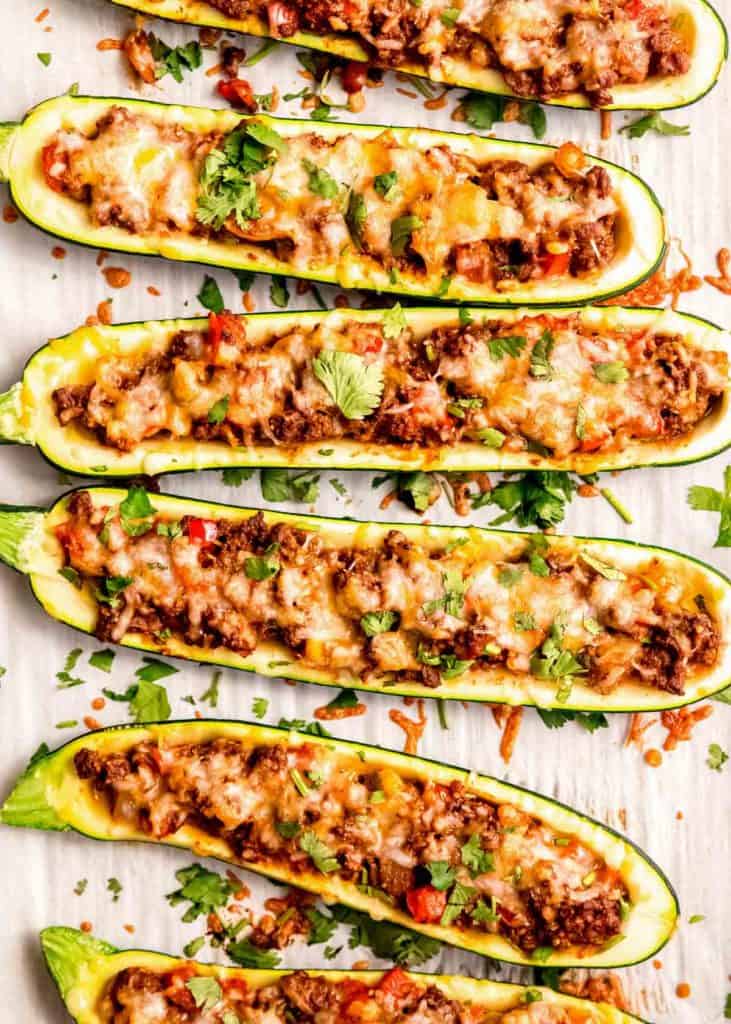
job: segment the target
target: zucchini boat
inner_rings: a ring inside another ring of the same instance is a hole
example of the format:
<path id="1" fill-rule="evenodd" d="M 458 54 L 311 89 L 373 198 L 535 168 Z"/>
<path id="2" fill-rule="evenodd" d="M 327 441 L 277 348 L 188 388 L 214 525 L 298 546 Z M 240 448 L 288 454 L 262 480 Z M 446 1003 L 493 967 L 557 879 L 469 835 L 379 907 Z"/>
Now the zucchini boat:
<path id="1" fill-rule="evenodd" d="M 638 466 L 686 463 L 716 454 L 731 444 L 728 390 L 729 336 L 708 322 L 670 311 L 601 307 L 541 312 L 395 308 L 391 310 L 337 310 L 327 313 L 211 314 L 209 318 L 81 328 L 35 352 L 26 366 L 22 381 L 0 398 L 0 440 L 37 445 L 46 458 L 69 473 L 109 477 L 238 466 L 458 471 L 556 469 L 587 473 Z M 323 380 L 326 361 L 355 368 L 362 388 L 375 371 L 374 408 L 356 410 Z"/>
<path id="2" fill-rule="evenodd" d="M 335 283 L 342 286 L 499 305 L 584 303 L 629 291 L 653 272 L 663 257 L 665 227 L 660 205 L 647 183 L 621 167 L 586 156 L 570 142 L 559 148 L 422 129 L 324 123 L 262 116 L 244 118 L 234 111 L 165 105 L 137 100 L 65 96 L 41 103 L 21 123 L 0 128 L 0 177 L 8 180 L 15 205 L 31 222 L 54 235 L 96 247 Z"/>
<path id="3" fill-rule="evenodd" d="M 123 1024 L 128 1021 L 127 1010 L 131 1002 L 142 1010 L 142 1019 L 156 1022 L 197 1020 L 200 1024 L 238 1024 L 266 1020 L 267 1024 L 314 1023 L 323 1011 L 355 1023 L 377 1021 L 381 1024 L 447 1024 L 458 1021 L 473 1024 L 641 1024 L 638 1019 L 609 1005 L 590 1002 L 547 989 L 453 976 L 407 972 L 398 967 L 388 971 L 313 970 L 301 971 L 241 969 L 193 961 L 146 950 L 119 950 L 108 943 L 72 928 L 48 927 L 41 934 L 41 946 L 50 973 L 75 1024 Z"/>
<path id="4" fill-rule="evenodd" d="M 136 486 L 128 492 L 99 487 L 67 493 L 48 511 L 0 506 L 0 558 L 28 575 L 36 597 L 52 617 L 106 641 L 193 660 L 327 685 L 394 694 L 605 711 L 648 710 L 681 706 L 724 689 L 729 683 L 731 586 L 717 571 L 688 557 L 664 549 L 625 542 L 437 526 L 367 523 L 247 509 L 147 492 Z"/>
<path id="5" fill-rule="evenodd" d="M 715 85 L 727 54 L 727 33 L 718 12 L 704 0 L 676 0 L 656 6 L 630 0 L 614 0 L 601 6 L 585 3 L 572 6 L 567 29 L 566 7 L 553 0 L 495 0 L 477 6 L 454 4 L 449 0 L 431 4 L 423 11 L 408 2 L 361 7 L 315 2 L 293 3 L 244 0 L 113 0 L 117 5 L 159 18 L 269 37 L 323 51 L 346 60 L 373 63 L 447 84 L 568 107 L 600 106 L 605 109 L 669 109 L 697 101 Z"/>
<path id="6" fill-rule="evenodd" d="M 141 840 L 180 847 L 253 871 L 478 954 L 518 964 L 595 967 L 628 965 L 649 958 L 668 941 L 675 927 L 679 908 L 672 887 L 657 867 L 623 836 L 555 801 L 487 776 L 376 747 L 235 721 L 193 721 L 109 728 L 82 736 L 31 764 L 2 807 L 1 820 L 8 825 L 62 831 L 73 830 L 99 840 Z"/>

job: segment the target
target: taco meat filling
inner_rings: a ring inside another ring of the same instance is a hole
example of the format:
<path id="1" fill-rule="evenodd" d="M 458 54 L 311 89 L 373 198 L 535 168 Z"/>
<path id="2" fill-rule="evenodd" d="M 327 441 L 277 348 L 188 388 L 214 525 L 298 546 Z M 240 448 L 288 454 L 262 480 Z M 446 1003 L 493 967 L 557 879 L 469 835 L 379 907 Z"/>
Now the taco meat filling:
<path id="1" fill-rule="evenodd" d="M 43 149 L 42 160 L 48 186 L 87 205 L 95 225 L 117 227 L 137 235 L 196 235 L 278 258 L 298 272 L 350 266 L 354 252 L 398 283 L 400 273 L 434 284 L 435 295 L 447 296 L 452 277 L 508 292 L 522 282 L 549 277 L 560 279 L 583 277 L 601 270 L 615 259 L 615 234 L 622 217 L 608 170 L 590 162 L 579 149 L 568 142 L 536 167 L 515 160 L 495 159 L 478 162 L 438 141 L 429 148 L 399 138 L 388 129 L 370 140 L 346 130 L 331 140 L 313 131 L 284 137 L 262 121 L 244 120 L 230 134 L 199 133 L 120 106 L 113 107 L 88 135 L 73 129 L 58 131 Z"/>
<path id="2" fill-rule="evenodd" d="M 221 646 L 247 657 L 263 643 L 303 665 L 325 670 L 339 679 L 384 684 L 410 679 L 437 688 L 466 673 L 488 670 L 512 683 L 543 681 L 565 702 L 574 684 L 586 684 L 606 694 L 625 682 L 682 694 L 688 677 L 697 678 L 718 660 L 720 632 L 689 569 L 677 570 L 669 562 L 650 557 L 630 570 L 618 568 L 570 539 L 512 535 L 415 542 L 395 528 L 357 546 L 318 530 L 267 522 L 262 512 L 240 521 L 185 516 L 175 520 L 157 515 L 145 491 L 134 487 L 118 507 L 95 506 L 88 491 L 76 492 L 67 503 L 68 519 L 55 529 L 67 562 L 61 573 L 79 585 L 88 580 L 98 601 L 97 637 L 118 642 L 130 631 L 162 644 L 172 635 L 199 649 Z"/>
<path id="3" fill-rule="evenodd" d="M 283 867 L 294 875 L 314 872 L 347 881 L 419 922 L 499 934 L 525 952 L 569 948 L 588 953 L 618 938 L 629 909 L 629 896 L 619 874 L 589 847 L 510 804 L 495 804 L 457 781 L 446 784 L 363 762 L 359 757 L 318 744 L 282 742 L 261 746 L 221 737 L 208 742 L 162 746 L 151 740 L 109 755 L 84 747 L 75 754 L 75 768 L 81 779 L 89 779 L 112 813 L 157 839 L 170 838 L 187 823 L 223 839 L 237 862 Z"/>
<path id="4" fill-rule="evenodd" d="M 690 68 L 690 48 L 682 33 L 682 14 L 676 18 L 668 4 L 629 0 L 468 0 L 462 4 L 449 0 L 425 0 L 417 5 L 411 0 L 376 0 L 372 3 L 352 3 L 339 0 L 305 0 L 297 4 L 280 0 L 210 0 L 209 4 L 231 18 L 242 19 L 255 14 L 264 19 L 272 36 L 286 38 L 301 30 L 321 35 L 348 34 L 364 45 L 377 63 L 387 66 L 409 63 L 434 72 L 450 58 L 465 61 L 473 73 L 490 68 L 502 74 L 509 89 L 519 96 L 548 100 L 574 93 L 583 93 L 595 107 L 612 104 L 612 88 L 626 84 L 637 85 L 652 78 L 684 75 Z"/>
<path id="5" fill-rule="evenodd" d="M 526 1001 L 507 1011 L 493 1010 L 475 1003 L 450 998 L 438 983 L 423 984 L 396 967 L 377 980 L 358 977 L 331 980 L 327 976 L 299 971 L 280 977 L 264 987 L 250 987 L 244 979 L 200 974 L 193 963 L 163 973 L 139 967 L 126 968 L 113 978 L 100 1004 L 102 1024 L 293 1024 L 340 1024 L 345 1021 L 366 1024 L 598 1024 L 601 1010 L 566 1008 L 543 1000 L 539 989 L 526 990 Z"/>
<path id="6" fill-rule="evenodd" d="M 282 446 L 347 439 L 368 444 L 428 448 L 471 442 L 508 452 L 525 452 L 537 445 L 556 459 L 584 453 L 622 451 L 630 442 L 669 441 L 691 433 L 725 391 L 729 362 L 725 352 L 702 349 L 681 335 L 645 329 L 583 327 L 579 317 L 534 316 L 510 323 L 475 321 L 415 335 L 397 309 L 370 323 L 345 318 L 289 328 L 252 340 L 245 319 L 229 313 L 211 314 L 208 329 L 182 331 L 143 355 L 104 355 L 87 373 L 94 383 L 61 387 L 53 395 L 57 419 L 63 425 L 75 422 L 90 430 L 102 444 L 127 452 L 147 439 L 162 438 L 220 441 L 232 446 Z M 382 389 L 373 411 L 356 417 L 339 406 L 323 372 L 323 352 L 342 366 L 354 364 L 362 376 L 375 373 Z"/>

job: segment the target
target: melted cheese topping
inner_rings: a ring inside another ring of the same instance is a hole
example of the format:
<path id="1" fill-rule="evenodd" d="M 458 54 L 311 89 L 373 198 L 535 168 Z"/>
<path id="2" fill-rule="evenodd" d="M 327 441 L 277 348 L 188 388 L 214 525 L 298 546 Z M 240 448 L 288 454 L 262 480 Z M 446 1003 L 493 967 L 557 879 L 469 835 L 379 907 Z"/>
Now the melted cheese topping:
<path id="1" fill-rule="evenodd" d="M 627 892 L 618 874 L 592 848 L 508 803 L 494 804 L 460 783 L 438 784 L 387 766 L 379 767 L 326 745 L 282 743 L 255 747 L 242 741 L 217 739 L 206 743 L 166 746 L 143 743 L 107 757 L 85 749 L 76 754 L 75 767 L 82 778 L 94 778 L 94 790 L 115 814 L 137 822 L 154 840 L 170 837 L 187 821 L 199 821 L 228 845 L 233 860 L 261 867 L 284 867 L 294 878 L 303 871 L 338 877 L 410 915 L 419 923 L 437 923 L 502 935 L 527 952 L 543 944 L 556 948 L 601 946 L 618 935 L 627 909 Z"/>
<path id="2" fill-rule="evenodd" d="M 338 544 L 316 533 L 282 524 L 269 528 L 260 515 L 239 524 L 188 517 L 179 523 L 150 518 L 141 524 L 130 523 L 121 508 L 93 508 L 86 492 L 77 492 L 70 504 L 70 518 L 56 530 L 70 565 L 102 594 L 97 632 L 101 638 L 120 640 L 129 629 L 149 635 L 170 628 L 196 646 L 215 642 L 245 654 L 255 650 L 262 636 L 280 638 L 303 664 L 346 671 L 363 682 L 416 677 L 429 686 L 443 685 L 463 673 L 499 666 L 516 678 L 535 676 L 555 684 L 558 699 L 577 678 L 607 693 L 624 681 L 683 693 L 685 682 L 716 662 L 720 640 L 718 626 L 697 595 L 695 579 L 656 557 L 626 571 L 577 548 L 571 539 L 548 540 L 469 542 L 454 549 L 428 549 L 393 530 L 376 546 L 360 549 Z"/>
<path id="3" fill-rule="evenodd" d="M 225 313 L 232 338 L 224 345 L 199 332 L 184 333 L 143 356 L 105 356 L 84 372 L 94 383 L 81 387 L 82 395 L 67 387 L 54 395 L 60 420 L 80 419 L 108 445 L 129 450 L 145 439 L 167 434 L 172 438 L 223 439 L 234 445 L 267 445 L 351 437 L 360 441 L 425 447 L 484 440 L 507 451 L 523 451 L 536 442 L 560 459 L 581 451 L 620 451 L 633 441 L 672 440 L 692 432 L 727 387 L 728 360 L 724 352 L 698 348 L 689 339 L 647 330 L 587 330 L 576 318 L 530 317 L 506 326 L 494 321 L 414 336 L 407 327 L 391 337 L 384 336 L 382 324 L 327 318 L 313 328 L 299 328 L 250 342 L 246 334 L 246 321 Z M 385 380 L 384 392 L 373 413 L 362 420 L 347 420 L 313 370 L 313 361 L 327 350 L 349 352 L 378 367 Z M 216 430 L 209 423 L 210 410 L 222 401 L 226 411 Z M 538 377 L 537 356 L 549 344 L 547 372 Z"/>
<path id="4" fill-rule="evenodd" d="M 223 220 L 223 235 L 269 247 L 297 271 L 348 264 L 355 248 L 387 270 L 405 266 L 432 279 L 462 273 L 463 261 L 477 252 L 480 279 L 508 288 L 516 276 L 579 276 L 611 261 L 614 251 L 614 219 L 620 211 L 604 171 L 595 181 L 589 169 L 585 178 L 566 179 L 550 161 L 533 172 L 520 163 L 506 165 L 502 178 L 514 186 L 497 190 L 490 179 L 495 163 L 479 164 L 442 144 L 426 149 L 400 142 L 388 129 L 371 141 L 346 132 L 328 143 L 315 132 L 285 138 L 265 169 L 248 174 L 256 195 L 256 209 L 247 204 L 245 218 L 232 213 Z M 214 135 L 198 135 L 174 125 L 159 126 L 151 117 L 118 106 L 101 121 L 93 138 L 70 132 L 57 133 L 46 148 L 44 159 L 49 184 L 89 203 L 94 220 L 100 224 L 114 223 L 137 234 L 205 231 L 201 204 L 207 203 L 205 156 L 226 148 L 226 141 Z M 311 184 L 309 168 L 326 172 L 335 192 Z M 554 242 L 568 255 L 559 270 L 546 247 Z M 585 246 L 586 228 L 603 240 L 593 255 Z M 379 188 L 379 175 L 396 174 L 393 189 Z M 361 205 L 356 224 L 351 207 L 354 196 Z M 478 272 L 473 264 L 470 279 Z"/>

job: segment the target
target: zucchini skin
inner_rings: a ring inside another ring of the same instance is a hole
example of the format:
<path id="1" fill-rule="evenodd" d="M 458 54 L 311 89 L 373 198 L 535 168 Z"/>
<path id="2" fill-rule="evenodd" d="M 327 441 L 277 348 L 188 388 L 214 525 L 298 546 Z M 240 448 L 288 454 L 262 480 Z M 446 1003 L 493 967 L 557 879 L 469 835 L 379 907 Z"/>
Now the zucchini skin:
<path id="1" fill-rule="evenodd" d="M 128 634 L 121 642 L 121 646 L 171 657 L 278 677 L 283 673 L 273 662 L 287 659 L 287 677 L 320 685 L 393 695 L 558 708 L 569 710 L 613 712 L 662 710 L 683 706 L 720 692 L 731 684 L 731 645 L 725 644 L 721 662 L 706 680 L 690 685 L 682 696 L 658 690 L 622 693 L 603 695 L 576 680 L 567 701 L 557 702 L 555 685 L 531 677 L 530 684 L 513 687 L 485 673 L 466 673 L 434 689 L 411 681 L 387 685 L 364 684 L 360 678 L 306 667 L 292 660 L 289 650 L 262 642 L 247 659 L 225 648 L 207 650 L 190 646 L 174 638 L 160 645 L 138 634 Z M 51 530 L 65 518 L 65 504 L 74 491 L 66 492 L 48 511 L 0 506 L 0 560 L 27 574 L 35 597 L 50 616 L 85 633 L 93 635 L 96 604 L 90 596 L 59 576 L 60 550 Z M 264 510 L 267 522 L 284 522 L 304 529 L 327 530 L 340 541 L 349 544 L 370 534 L 375 538 L 395 527 L 419 543 L 435 537 L 501 538 L 530 536 L 517 531 L 356 521 Z M 634 560 L 656 554 L 699 574 L 704 584 L 713 594 L 712 603 L 725 635 L 731 628 L 731 581 L 713 567 L 670 549 L 602 538 L 565 537 L 560 540 L 590 545 L 591 550 L 608 559 L 627 558 L 630 570 Z M 260 511 L 188 498 L 180 498 L 160 493 L 152 496 L 157 511 L 175 516 L 190 514 L 208 518 L 244 519 Z M 117 504 L 127 491 L 97 486 L 85 488 L 98 503 Z M 28 523 L 29 536 L 22 542 L 12 536 L 13 522 Z M 12 555 L 15 549 L 22 550 L 22 563 Z M 55 550 L 51 553 L 42 538 L 46 537 Z"/>
<path id="2" fill-rule="evenodd" d="M 218 978 L 241 979 L 254 989 L 271 984 L 293 972 L 285 969 L 263 970 L 238 968 L 187 960 L 150 950 L 135 949 L 122 951 L 110 944 L 72 928 L 53 926 L 43 930 L 40 935 L 41 947 L 47 968 L 67 1009 L 77 1024 L 101 1024 L 96 1016 L 86 1012 L 86 1007 L 94 1005 L 105 986 L 119 971 L 133 966 L 154 971 L 168 971 L 194 962 L 199 973 Z M 454 997 L 481 1003 L 486 1009 L 507 1010 L 523 1005 L 525 986 L 455 976 L 406 971 L 407 976 L 420 985 L 436 984 Z M 592 1008 L 597 1024 L 648 1024 L 638 1018 L 603 1004 L 590 1004 L 547 988 L 540 988 L 543 999 L 559 1005 Z M 376 982 L 388 972 L 377 970 L 356 971 L 332 969 L 313 969 L 305 973 L 335 981 L 349 979 L 358 980 L 367 984 Z M 76 1005 L 82 998 L 84 1009 L 76 1011 Z"/>
<path id="3" fill-rule="evenodd" d="M 155 439 L 139 444 L 133 453 L 123 453 L 58 424 L 50 396 L 62 377 L 67 386 L 79 381 L 67 372 L 76 363 L 82 371 L 89 362 L 89 346 L 99 346 L 99 357 L 110 353 L 117 338 L 139 338 L 139 348 L 119 346 L 126 356 L 181 330 L 205 328 L 207 320 L 195 317 L 188 320 L 153 321 L 94 328 L 83 327 L 38 349 L 27 362 L 20 387 L 0 397 L 0 441 L 3 436 L 3 397 L 30 401 L 19 443 L 35 443 L 48 462 L 71 474 L 109 479 L 236 466 L 341 469 L 479 471 L 569 470 L 582 474 L 648 466 L 685 465 L 715 455 L 731 447 L 731 395 L 681 443 L 635 442 L 622 451 L 595 455 L 578 453 L 560 461 L 530 452 L 505 454 L 477 443 L 414 451 L 406 446 L 366 445 L 351 441 L 321 441 L 291 446 L 232 447 L 224 443 Z M 574 308 L 542 311 L 545 315 L 578 316 L 586 325 L 611 328 L 663 324 L 663 329 L 685 334 L 702 347 L 717 347 L 731 355 L 731 337 L 709 321 L 694 316 L 661 310 L 620 307 Z M 331 311 L 264 313 L 241 316 L 256 331 L 270 327 L 275 333 L 284 328 L 354 319 L 360 322 L 378 322 L 384 311 L 339 309 Z M 404 312 L 407 323 L 418 330 L 459 325 L 457 310 L 409 307 Z M 510 323 L 531 311 L 474 311 L 474 317 Z M 12 427 L 6 426 L 7 438 L 12 441 Z M 323 445 L 333 454 L 321 455 Z"/>
<path id="4" fill-rule="evenodd" d="M 716 85 L 728 53 L 728 35 L 724 22 L 715 7 L 707 0 L 684 0 L 682 13 L 693 19 L 696 50 L 690 72 L 683 76 L 681 85 L 670 76 L 639 85 L 614 87 L 611 92 L 620 99 L 603 108 L 609 110 L 663 110 L 679 108 L 699 101 Z M 254 15 L 242 20 L 228 17 L 205 2 L 192 3 L 188 0 L 183 4 L 174 0 L 110 0 L 117 6 L 173 22 L 218 28 L 271 38 L 266 21 Z M 425 69 L 423 65 L 406 62 L 396 70 L 445 84 L 526 100 L 511 91 L 501 74 L 493 70 L 470 70 L 459 67 L 459 62 L 446 59 L 442 69 Z M 373 62 L 373 55 L 352 38 L 334 33 L 322 36 L 309 32 L 299 32 L 292 37 L 277 40 L 281 43 L 308 47 L 350 60 Z M 575 93 L 553 99 L 538 100 L 543 104 L 570 109 L 587 109 L 591 106 L 583 94 Z M 663 85 L 667 85 L 667 97 L 662 95 Z"/>
<path id="5" fill-rule="evenodd" d="M 243 120 L 237 111 L 177 106 L 134 99 L 66 95 L 45 101 L 29 111 L 22 123 L 9 129 L 0 153 L 0 180 L 9 180 L 13 202 L 24 217 L 51 236 L 91 247 L 221 267 L 309 279 L 351 288 L 424 297 L 430 301 L 483 303 L 503 308 L 568 306 L 609 299 L 637 287 L 661 265 L 666 249 L 664 213 L 656 195 L 646 182 L 618 165 L 593 157 L 591 162 L 610 171 L 621 210 L 622 240 L 617 258 L 599 273 L 582 278 L 530 282 L 506 294 L 486 286 L 452 279 L 446 295 L 435 275 L 428 279 L 403 271 L 394 282 L 382 266 L 352 250 L 339 264 L 301 270 L 270 255 L 263 247 L 197 239 L 185 234 L 139 236 L 115 227 L 96 228 L 89 224 L 85 206 L 48 188 L 37 158 L 41 148 L 62 122 L 68 127 L 90 126 L 113 105 L 121 105 L 163 120 L 167 118 L 194 129 L 230 131 Z M 418 146 L 445 144 L 479 160 L 505 156 L 536 165 L 556 148 L 537 143 L 504 141 L 467 134 L 416 128 L 391 127 L 396 137 Z M 316 133 L 328 141 L 346 132 L 372 139 L 385 129 L 379 125 L 316 122 L 259 115 L 255 119 L 285 134 Z"/>
<path id="6" fill-rule="evenodd" d="M 54 831 L 74 831 L 99 841 L 132 840 L 158 844 L 133 826 L 117 823 L 109 827 L 106 814 L 99 812 L 101 802 L 89 796 L 89 787 L 80 785 L 73 766 L 74 753 L 82 747 L 123 750 L 146 739 L 174 742 L 200 742 L 217 737 L 233 738 L 253 743 L 311 743 L 345 755 L 357 754 L 364 763 L 388 766 L 403 774 L 446 783 L 457 779 L 467 788 L 499 803 L 509 802 L 567 834 L 576 835 L 616 867 L 628 887 L 633 905 L 622 941 L 595 954 L 577 958 L 569 952 L 554 951 L 547 966 L 619 967 L 642 962 L 663 947 L 674 932 L 679 912 L 677 894 L 659 867 L 641 850 L 623 835 L 556 800 L 487 775 L 479 775 L 435 760 L 399 753 L 382 747 L 345 740 L 312 736 L 242 721 L 218 721 L 209 719 L 152 723 L 146 726 L 120 725 L 81 735 L 32 763 L 19 780 L 0 810 L 0 821 L 11 826 L 39 828 Z M 315 893 L 329 902 L 338 902 L 463 949 L 514 964 L 536 967 L 536 962 L 498 936 L 436 925 L 420 924 L 406 914 L 358 890 L 357 886 L 314 871 L 293 873 L 280 866 L 232 859 L 224 843 L 201 831 L 186 827 L 182 836 L 158 843 L 178 847 Z"/>

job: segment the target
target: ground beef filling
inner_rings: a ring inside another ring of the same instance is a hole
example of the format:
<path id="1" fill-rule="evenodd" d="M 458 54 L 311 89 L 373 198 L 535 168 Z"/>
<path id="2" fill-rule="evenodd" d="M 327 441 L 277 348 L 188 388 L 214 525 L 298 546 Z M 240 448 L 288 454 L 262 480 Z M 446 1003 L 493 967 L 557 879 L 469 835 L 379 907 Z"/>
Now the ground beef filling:
<path id="1" fill-rule="evenodd" d="M 438 68 L 444 56 L 461 57 L 476 70 L 491 68 L 501 72 L 511 90 L 520 96 L 551 100 L 573 92 L 584 93 L 595 107 L 612 103 L 612 89 L 618 85 L 642 83 L 649 78 L 683 75 L 690 67 L 689 47 L 665 6 L 645 4 L 642 0 L 491 0 L 456 7 L 448 0 L 431 0 L 416 6 L 409 0 L 377 0 L 364 6 L 337 0 L 306 0 L 299 4 L 253 0 L 207 0 L 213 6 L 232 18 L 244 18 L 255 12 L 268 21 L 270 34 L 285 38 L 301 30 L 323 35 L 334 32 L 352 34 L 369 50 L 376 62 L 387 66 L 412 61 L 425 68 Z"/>
<path id="2" fill-rule="evenodd" d="M 332 981 L 325 976 L 298 971 L 280 978 L 265 987 L 251 988 L 243 979 L 222 977 L 206 987 L 206 1002 L 194 983 L 199 976 L 194 965 L 189 964 L 164 973 L 134 967 L 123 970 L 113 978 L 102 1000 L 101 1013 L 104 1024 L 278 1024 L 338 1024 L 344 1020 L 372 1024 L 547 1024 L 591 1024 L 596 1020 L 592 1010 L 565 1009 L 553 1004 L 529 1004 L 510 1011 L 491 1011 L 474 1004 L 450 999 L 437 984 L 423 985 L 413 980 L 399 968 L 394 968 L 375 982 L 354 978 Z"/>
<path id="3" fill-rule="evenodd" d="M 245 118 L 230 135 L 196 133 L 170 121 L 163 123 L 119 105 L 110 109 L 90 134 L 65 129 L 56 133 L 41 152 L 47 185 L 89 206 L 91 220 L 99 226 L 116 226 L 138 235 L 169 235 L 176 232 L 256 247 L 291 265 L 296 272 L 345 266 L 355 254 L 392 276 L 407 273 L 441 290 L 446 278 L 456 277 L 506 292 L 534 279 L 582 277 L 598 273 L 615 259 L 615 237 L 620 210 L 609 173 L 568 144 L 537 166 L 501 159 L 477 161 L 439 141 L 427 150 L 402 141 L 388 128 L 373 140 L 346 131 L 330 140 L 314 131 L 284 138 L 259 152 L 264 169 L 236 163 L 240 139 L 253 123 Z M 224 165 L 248 199 L 246 206 L 230 207 L 231 193 L 217 176 Z"/>
<path id="4" fill-rule="evenodd" d="M 208 331 L 180 331 L 167 345 L 144 357 L 105 356 L 93 368 L 94 383 L 58 388 L 52 395 L 59 424 L 77 423 L 91 431 L 102 444 L 125 451 L 153 438 L 221 441 L 231 446 L 283 446 L 348 439 L 364 443 L 426 449 L 469 442 L 489 444 L 506 452 L 523 452 L 538 444 L 557 459 L 576 453 L 620 451 L 636 441 L 669 441 L 687 436 L 713 410 L 726 387 L 728 360 L 724 352 L 700 349 L 678 334 L 663 334 L 642 330 L 600 330 L 582 326 L 578 317 L 531 316 L 510 324 L 476 322 L 458 327 L 441 328 L 418 338 L 406 327 L 393 339 L 379 321 L 298 327 L 264 340 L 250 340 L 245 319 L 227 313 L 211 315 Z M 323 350 L 335 346 L 381 368 L 384 381 L 383 396 L 373 413 L 361 419 L 346 419 L 312 369 Z M 537 376 L 538 353 L 548 347 L 549 373 Z M 608 367 L 615 368 L 610 380 L 597 378 Z"/>
<path id="5" fill-rule="evenodd" d="M 404 775 L 389 767 L 376 767 L 323 746 L 280 744 L 254 747 L 223 737 L 204 743 L 163 747 L 149 741 L 108 756 L 87 747 L 77 752 L 74 764 L 80 778 L 89 780 L 114 817 L 124 819 L 156 839 L 167 839 L 188 823 L 225 840 L 236 862 L 287 867 L 296 885 L 297 873 L 317 871 L 349 881 L 423 924 L 440 924 L 500 934 L 527 953 L 542 947 L 553 949 L 600 947 L 619 936 L 628 908 L 628 894 L 617 872 L 575 837 L 560 835 L 542 821 L 509 804 L 494 804 L 456 781 L 447 785 Z"/>
<path id="6" fill-rule="evenodd" d="M 338 678 L 385 684 L 414 678 L 429 687 L 443 686 L 468 671 L 494 668 L 512 678 L 547 679 L 565 701 L 573 684 L 584 681 L 604 694 L 627 682 L 681 694 L 689 677 L 716 663 L 720 641 L 718 626 L 703 601 L 666 565 L 655 558 L 627 573 L 556 538 L 540 555 L 534 541 L 507 539 L 505 552 L 487 551 L 477 541 L 430 551 L 393 529 L 377 544 L 363 549 L 328 545 L 318 531 L 267 523 L 261 512 L 241 522 L 185 517 L 174 521 L 149 515 L 133 517 L 140 493 L 133 490 L 119 507 L 95 507 L 88 492 L 76 492 L 68 503 L 69 518 L 55 530 L 66 556 L 65 576 L 91 584 L 98 602 L 97 637 L 117 642 L 132 631 L 162 644 L 173 634 L 201 650 L 220 645 L 247 656 L 266 640 L 282 643 L 289 658 L 335 672 Z"/>

